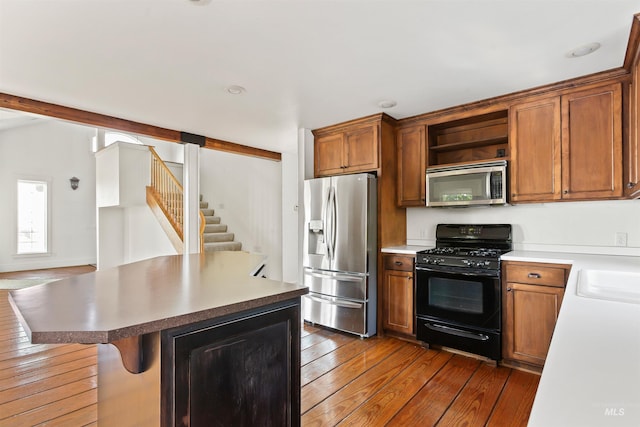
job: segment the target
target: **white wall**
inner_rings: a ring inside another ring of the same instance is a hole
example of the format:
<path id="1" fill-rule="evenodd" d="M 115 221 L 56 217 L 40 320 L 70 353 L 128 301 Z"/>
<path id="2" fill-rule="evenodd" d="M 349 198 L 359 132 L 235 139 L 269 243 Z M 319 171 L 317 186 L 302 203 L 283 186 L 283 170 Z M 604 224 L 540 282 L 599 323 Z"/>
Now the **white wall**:
<path id="1" fill-rule="evenodd" d="M 540 204 L 522 204 L 504 207 L 443 209 L 433 208 L 407 208 L 407 244 L 433 245 L 435 241 L 435 228 L 438 223 L 507 223 L 513 225 L 513 237 L 514 249 L 622 255 L 640 255 L 640 200 L 622 200 L 616 201 L 564 202 Z M 618 232 L 627 233 L 627 247 L 616 246 L 615 236 Z"/>
<path id="2" fill-rule="evenodd" d="M 98 209 L 99 227 L 99 243 L 98 268 L 102 270 L 128 263 L 164 255 L 173 255 L 177 253 L 163 229 L 147 204 L 139 206 L 121 207 L 104 207 Z"/>
<path id="3" fill-rule="evenodd" d="M 124 237 L 124 246 L 123 250 L 125 263 L 133 262 L 154 257 L 166 255 L 175 255 L 177 252 L 157 219 L 147 205 L 124 208 L 123 216 L 125 221 L 123 233 Z"/>
<path id="4" fill-rule="evenodd" d="M 49 120 L 0 131 L 0 225 L 0 271 L 11 271 L 91 264 L 96 262 L 95 169 L 95 161 L 90 142 L 95 134 L 95 129 L 55 120 Z M 51 178 L 51 238 L 49 255 L 16 256 L 16 179 L 23 175 Z M 75 191 L 70 188 L 69 179 L 74 176 L 80 178 L 79 187 Z"/>
<path id="5" fill-rule="evenodd" d="M 267 255 L 267 277 L 276 280 L 282 280 L 283 234 L 282 230 L 283 212 L 282 204 L 283 196 L 283 163 L 207 149 L 200 149 L 200 192 L 211 208 L 215 210 L 215 215 L 221 217 L 221 223 L 228 225 L 228 231 L 235 233 L 235 240 L 242 242 L 242 250 Z"/>
<path id="6" fill-rule="evenodd" d="M 98 223 L 98 266 L 100 270 L 153 257 L 165 255 L 173 255 L 177 253 L 166 234 L 146 202 L 146 187 L 150 182 L 150 152 L 146 146 L 117 142 L 96 152 L 96 183 Z M 183 145 L 177 145 L 182 149 Z"/>
<path id="7" fill-rule="evenodd" d="M 143 144 L 152 146 L 162 160 L 166 162 L 170 162 L 184 164 L 184 153 L 183 144 L 173 142 L 169 142 L 157 140 L 148 137 L 138 136 L 138 138 Z"/>
<path id="8" fill-rule="evenodd" d="M 298 224 L 301 211 L 299 199 L 299 185 L 298 178 L 299 174 L 298 159 L 297 153 L 282 153 L 282 222 L 283 238 L 282 253 L 283 267 L 282 280 L 286 282 L 299 283 L 299 264 L 298 259 L 300 256 L 298 241 Z"/>

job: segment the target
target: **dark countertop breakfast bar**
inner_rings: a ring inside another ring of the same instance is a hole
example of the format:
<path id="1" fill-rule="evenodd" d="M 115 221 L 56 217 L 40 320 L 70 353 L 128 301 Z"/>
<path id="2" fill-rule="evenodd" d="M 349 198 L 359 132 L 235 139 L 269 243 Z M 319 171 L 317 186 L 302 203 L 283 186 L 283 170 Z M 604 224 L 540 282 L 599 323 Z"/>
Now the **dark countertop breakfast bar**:
<path id="1" fill-rule="evenodd" d="M 253 276 L 263 263 L 263 257 L 241 252 L 211 252 L 202 254 L 163 256 L 10 292 L 9 301 L 33 343 L 75 343 L 98 344 L 98 425 L 205 425 L 209 419 L 243 424 L 270 419 L 276 424 L 299 425 L 300 299 L 309 290 L 303 286 Z M 240 396 L 230 396 L 232 388 Z"/>

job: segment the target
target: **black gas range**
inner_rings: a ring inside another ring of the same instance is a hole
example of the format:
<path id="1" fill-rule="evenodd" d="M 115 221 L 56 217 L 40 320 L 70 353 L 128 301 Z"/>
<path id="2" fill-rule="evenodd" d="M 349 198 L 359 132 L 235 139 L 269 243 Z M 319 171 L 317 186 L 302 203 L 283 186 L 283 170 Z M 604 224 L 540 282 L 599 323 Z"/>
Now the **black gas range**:
<path id="1" fill-rule="evenodd" d="M 511 225 L 505 224 L 438 224 L 436 230 L 436 248 L 418 252 L 416 256 L 416 304 L 417 338 L 425 343 L 444 346 L 482 355 L 497 360 L 501 358 L 501 309 L 500 256 L 512 249 Z"/>

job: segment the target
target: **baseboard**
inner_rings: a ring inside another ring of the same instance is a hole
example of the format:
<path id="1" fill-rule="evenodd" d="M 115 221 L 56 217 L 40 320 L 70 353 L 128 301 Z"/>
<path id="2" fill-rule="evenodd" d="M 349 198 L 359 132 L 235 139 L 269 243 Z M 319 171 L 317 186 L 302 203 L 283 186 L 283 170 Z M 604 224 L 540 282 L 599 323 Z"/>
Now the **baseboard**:
<path id="1" fill-rule="evenodd" d="M 59 259 L 45 259 L 47 260 L 37 259 L 30 260 L 22 259 L 19 263 L 5 264 L 0 264 L 0 272 L 8 272 L 45 269 L 64 267 L 80 266 L 85 265 L 96 265 L 97 260 L 94 256 L 90 258 L 81 258 Z"/>

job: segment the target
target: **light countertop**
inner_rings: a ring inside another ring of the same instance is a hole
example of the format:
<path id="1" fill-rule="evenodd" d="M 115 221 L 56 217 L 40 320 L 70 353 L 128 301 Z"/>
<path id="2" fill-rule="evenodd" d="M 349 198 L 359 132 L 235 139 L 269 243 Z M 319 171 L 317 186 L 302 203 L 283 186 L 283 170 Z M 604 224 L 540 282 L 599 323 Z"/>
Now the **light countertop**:
<path id="1" fill-rule="evenodd" d="M 420 251 L 432 248 L 432 246 L 405 245 L 399 246 L 383 247 L 380 252 L 387 253 L 395 253 L 400 254 L 415 255 L 419 251 Z"/>
<path id="2" fill-rule="evenodd" d="M 208 252 L 203 254 L 164 256 L 119 266 L 10 292 L 9 300 L 32 343 L 105 343 L 228 315 L 292 299 L 307 293 L 308 287 L 251 276 L 264 257 L 242 252 Z"/>
<path id="3" fill-rule="evenodd" d="M 580 273 L 582 269 L 640 272 L 640 257 L 596 255 L 526 251 L 514 251 L 501 256 L 503 260 L 572 264 L 562 304 L 545 365 L 542 374 L 529 421 L 530 427 L 577 426 L 640 426 L 640 304 L 612 301 L 585 297 L 577 295 L 577 286 Z"/>

